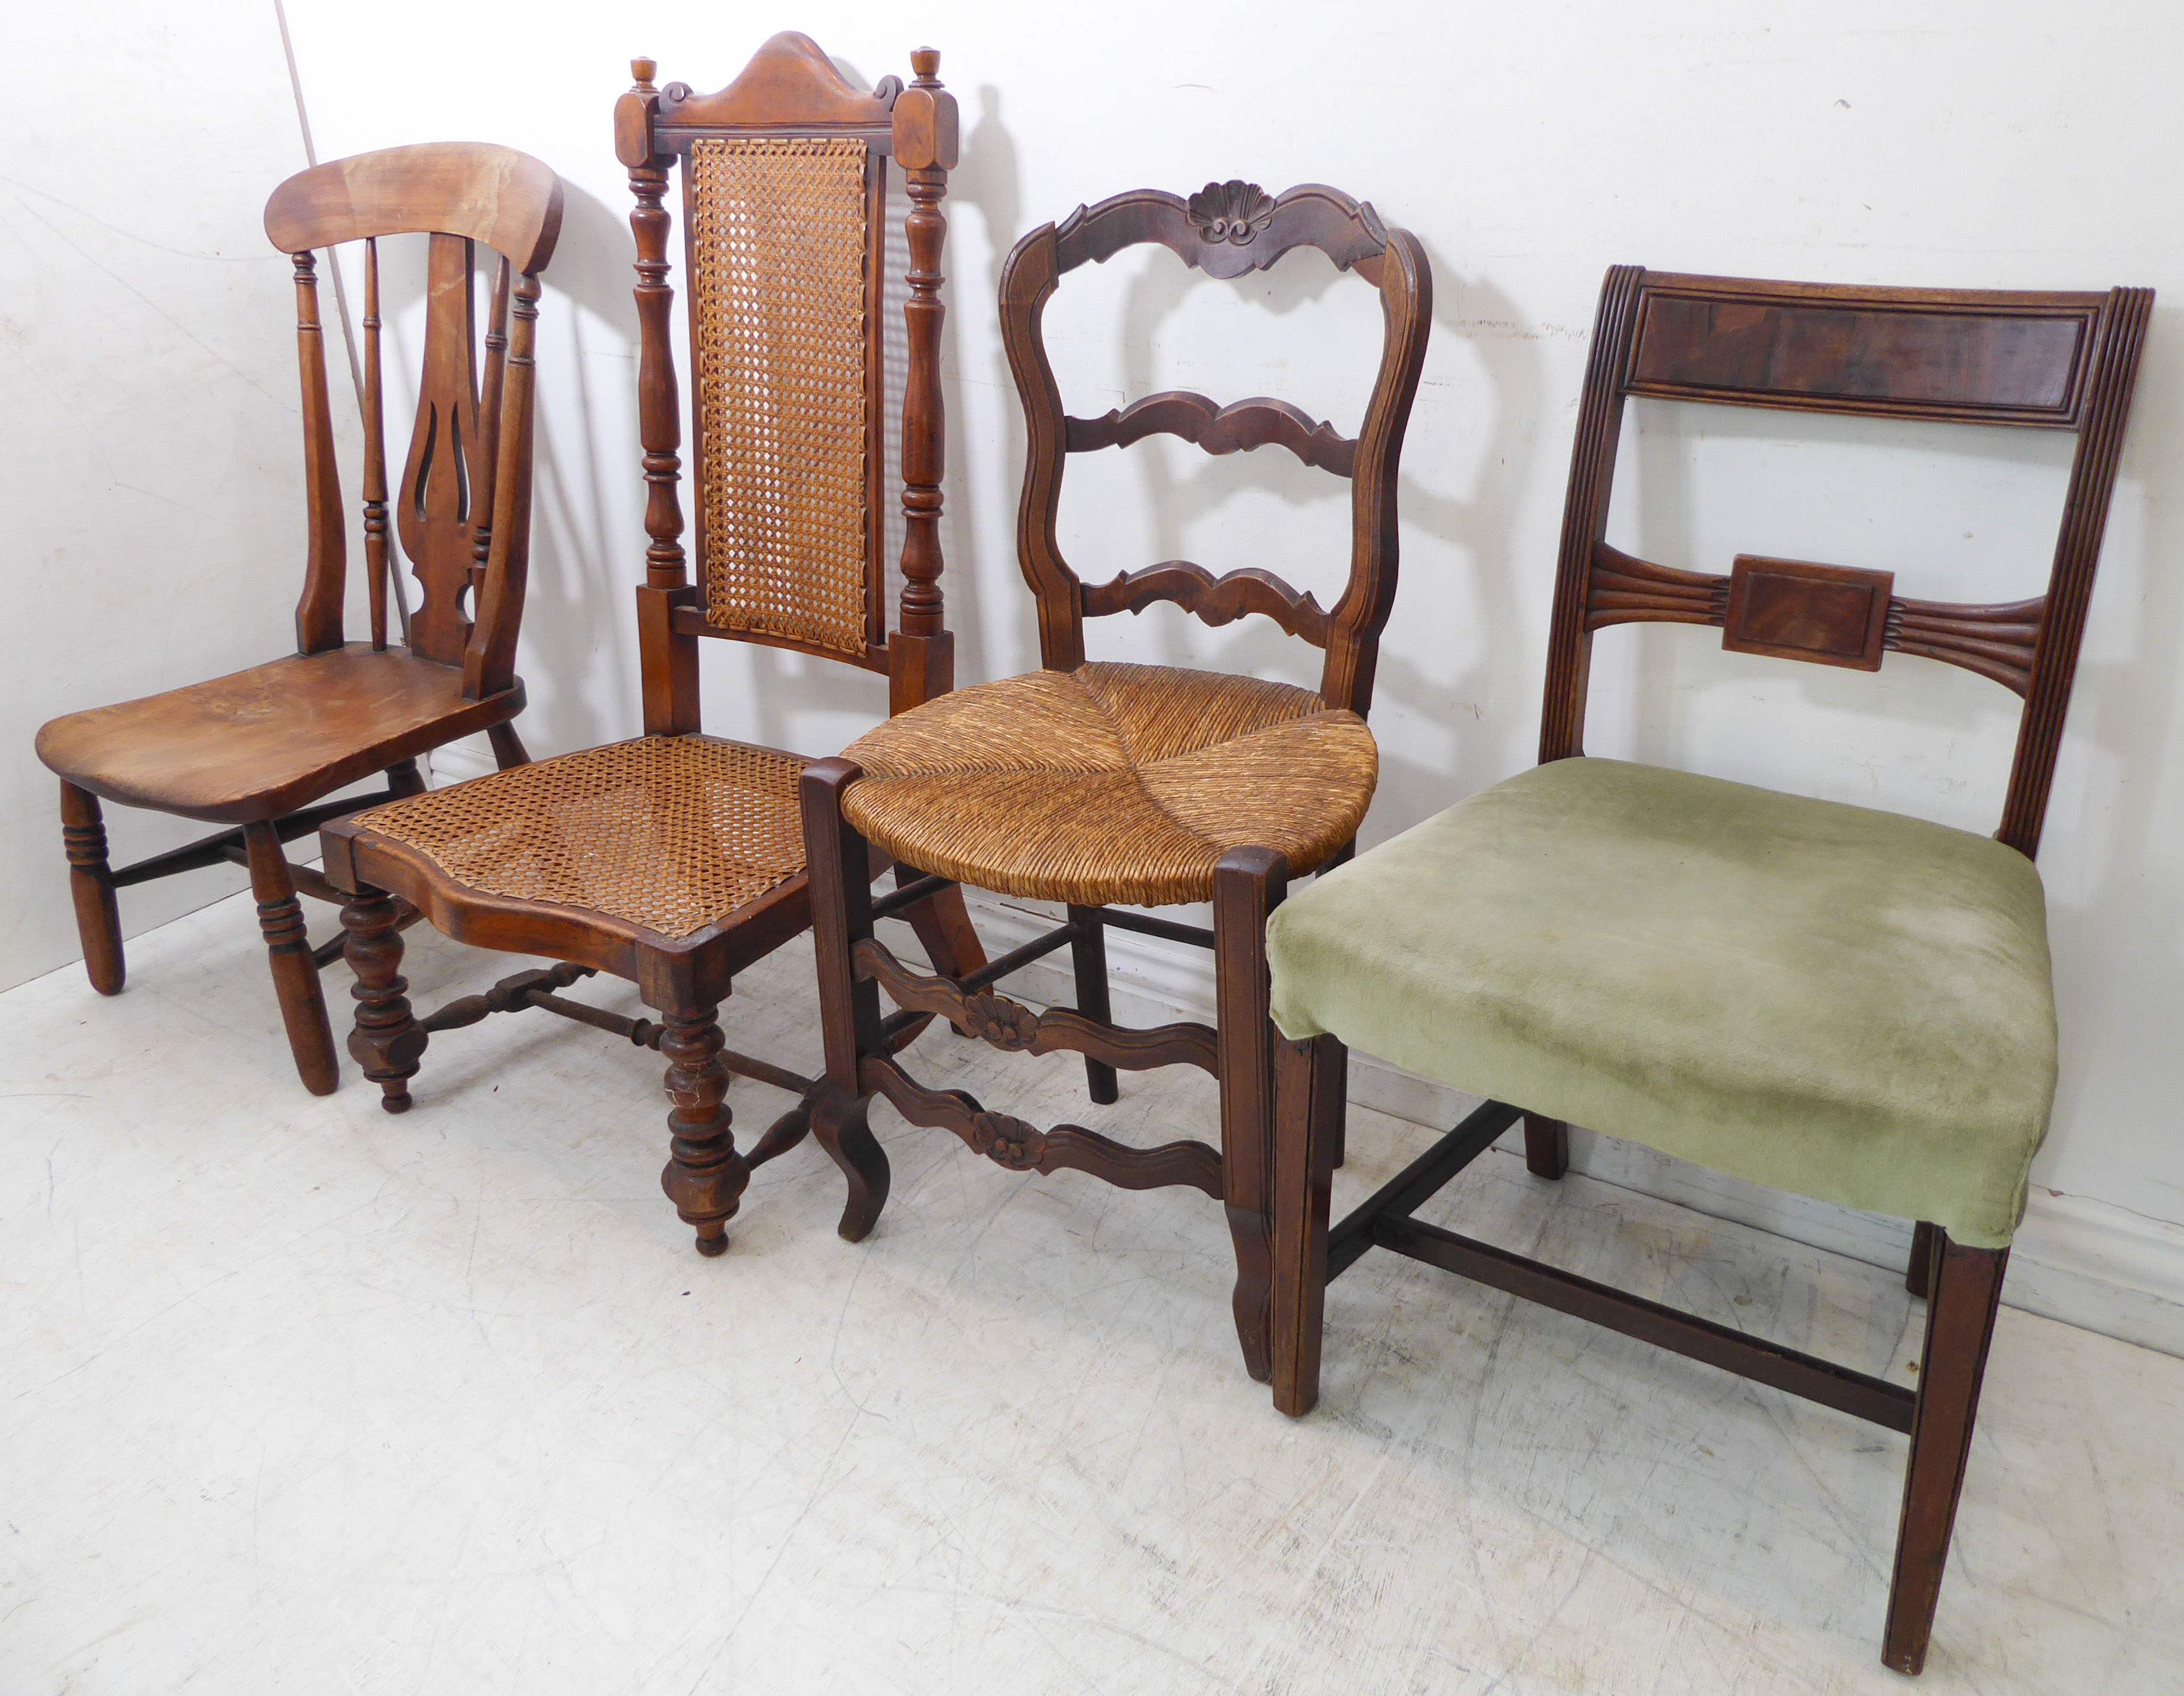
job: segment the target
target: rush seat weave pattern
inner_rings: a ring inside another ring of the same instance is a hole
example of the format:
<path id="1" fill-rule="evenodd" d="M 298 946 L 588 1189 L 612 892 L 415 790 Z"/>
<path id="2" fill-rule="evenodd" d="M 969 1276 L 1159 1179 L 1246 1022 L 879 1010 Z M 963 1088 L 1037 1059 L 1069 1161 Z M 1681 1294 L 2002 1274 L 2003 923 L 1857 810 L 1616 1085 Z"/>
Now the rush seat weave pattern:
<path id="1" fill-rule="evenodd" d="M 691 251 L 693 348 L 703 483 L 702 538 L 706 619 L 717 628 L 784 637 L 852 656 L 865 652 L 871 589 L 866 530 L 867 424 L 866 391 L 866 147 L 861 140 L 770 137 L 700 140 L 693 145 L 687 176 Z"/>
<path id="2" fill-rule="evenodd" d="M 1216 862 L 1228 848 L 1256 845 L 1284 852 L 1295 875 L 1317 867 L 1349 840 L 1364 816 L 1377 780 L 1377 749 L 1362 720 L 1302 689 L 1253 678 L 1162 667 L 1089 663 L 1071 672 L 1043 671 L 954 692 L 888 721 L 844 750 L 866 774 L 844 795 L 844 816 L 864 837 L 912 866 L 1004 894 L 1082 904 L 1171 905 L 1210 899 Z"/>
<path id="3" fill-rule="evenodd" d="M 382 806 L 359 815 L 359 823 L 382 836 L 407 845 L 455 881 L 485 894 L 587 909 L 623 919 L 678 940 L 696 933 L 802 872 L 805 862 L 796 799 L 803 759 L 711 737 L 646 737 L 544 760 Z"/>

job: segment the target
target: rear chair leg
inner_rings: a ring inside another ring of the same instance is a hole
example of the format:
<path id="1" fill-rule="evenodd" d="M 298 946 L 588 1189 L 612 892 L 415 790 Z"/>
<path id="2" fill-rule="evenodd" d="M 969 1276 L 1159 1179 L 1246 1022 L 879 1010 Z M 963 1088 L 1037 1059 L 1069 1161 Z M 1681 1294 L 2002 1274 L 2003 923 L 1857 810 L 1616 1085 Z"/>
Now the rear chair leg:
<path id="1" fill-rule="evenodd" d="M 261 821 L 244 826 L 247 860 L 270 968 L 296 1068 L 307 1089 L 319 1096 L 332 1093 L 338 1083 L 338 1066 L 319 977 L 289 867 L 273 824 Z"/>
<path id="2" fill-rule="evenodd" d="M 1286 894 L 1287 865 L 1282 855 L 1261 848 L 1239 848 L 1223 853 L 1215 868 L 1216 995 L 1224 1200 L 1238 1269 L 1231 1304 L 1247 1371 L 1255 1381 L 1269 1383 L 1273 1376 L 1273 1046 L 1280 1039 L 1271 1021 L 1264 934 L 1268 917 Z"/>
<path id="3" fill-rule="evenodd" d="M 1924 1666 L 1971 1440 L 1980 1392 L 2008 1251 L 1967 1248 L 1953 1243 L 1936 1227 L 1932 1286 L 1882 1656 L 1884 1665 L 1915 1676 Z"/>
<path id="4" fill-rule="evenodd" d="M 1913 1243 L 1906 1269 L 1905 1286 L 1908 1294 L 1922 1299 L 1930 1296 L 1932 1263 L 1938 1229 L 1929 1221 L 1915 1222 Z"/>
<path id="5" fill-rule="evenodd" d="M 343 906 L 340 918 L 344 929 L 343 955 L 355 978 L 351 994 L 357 1005 L 354 1023 L 347 1046 L 368 1080 L 382 1085 L 383 1110 L 393 1114 L 405 1111 L 412 1105 L 407 1082 L 417 1071 L 429 1038 L 416 1021 L 406 996 L 406 980 L 398 974 L 404 950 L 398 927 L 401 910 L 391 894 L 365 887 Z"/>
<path id="6" fill-rule="evenodd" d="M 405 798 L 423 793 L 426 786 L 416 758 L 411 757 L 397 762 L 387 768 L 386 774 L 390 792 L 398 798 Z"/>
<path id="7" fill-rule="evenodd" d="M 60 811 L 72 897 L 87 976 L 94 989 L 103 996 L 119 995 L 125 985 L 125 966 L 122 935 L 100 804 L 90 792 L 63 780 L 60 785 Z"/>
<path id="8" fill-rule="evenodd" d="M 1069 919 L 1078 929 L 1072 944 L 1077 1012 L 1100 1024 L 1112 1024 L 1103 928 L 1095 909 L 1072 906 L 1067 909 Z M 1112 1065 L 1086 1056 L 1084 1062 L 1089 1097 L 1095 1104 L 1112 1104 L 1118 1100 L 1117 1076 Z"/>
<path id="9" fill-rule="evenodd" d="M 506 770 L 531 763 L 531 758 L 512 723 L 504 722 L 490 727 L 488 731 L 488 740 L 494 754 L 499 769 Z"/>
<path id="10" fill-rule="evenodd" d="M 718 1057 L 725 1044 L 714 1007 L 686 1013 L 666 1012 L 660 1051 L 670 1059 L 666 1087 L 675 1105 L 669 1116 L 671 1158 L 661 1174 L 661 1186 L 683 1221 L 694 1228 L 699 1253 L 712 1257 L 726 1251 L 726 1221 L 735 1213 L 749 1178 L 749 1166 L 733 1146 L 730 1111 L 724 1102 L 730 1075 Z"/>
<path id="11" fill-rule="evenodd" d="M 1525 1155 L 1528 1170 L 1535 1176 L 1557 1180 L 1564 1176 L 1568 1169 L 1568 1142 L 1566 1122 L 1529 1113 L 1524 1115 Z"/>

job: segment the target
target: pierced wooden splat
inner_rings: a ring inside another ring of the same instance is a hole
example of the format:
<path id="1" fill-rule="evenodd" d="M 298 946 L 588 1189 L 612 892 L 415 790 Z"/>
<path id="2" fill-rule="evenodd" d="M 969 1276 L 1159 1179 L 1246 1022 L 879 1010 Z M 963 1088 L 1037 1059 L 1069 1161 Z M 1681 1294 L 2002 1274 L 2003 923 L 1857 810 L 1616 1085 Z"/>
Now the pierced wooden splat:
<path id="1" fill-rule="evenodd" d="M 1324 649 L 1328 643 L 1328 615 L 1310 593 L 1298 593 L 1277 575 L 1256 567 L 1240 568 L 1217 577 L 1204 566 L 1178 560 L 1117 576 L 1104 584 L 1082 586 L 1082 607 L 1086 616 L 1139 611 L 1158 601 L 1171 601 L 1210 626 L 1218 627 L 1254 612 L 1271 618 L 1285 632 Z"/>
<path id="2" fill-rule="evenodd" d="M 1220 1156 L 1209 1145 L 1184 1139 L 1149 1149 L 1130 1147 L 1073 1124 L 1042 1130 L 1011 1116 L 989 1111 L 964 1091 L 931 1091 L 914 1080 L 893 1057 L 867 1052 L 859 1065 L 860 1089 L 883 1095 L 912 1124 L 950 1130 L 974 1151 L 1010 1170 L 1048 1174 L 1066 1169 L 1083 1171 L 1118 1188 L 1132 1191 L 1186 1186 L 1218 1200 L 1223 1194 Z"/>
<path id="3" fill-rule="evenodd" d="M 1891 602 L 1893 573 L 1744 555 L 1734 561 L 1723 621 L 1723 649 L 1875 671 L 1879 670 Z"/>
<path id="4" fill-rule="evenodd" d="M 1067 450 L 1073 453 L 1131 444 L 1152 434 L 1170 434 L 1195 444 L 1209 455 L 1220 455 L 1272 444 L 1284 447 L 1304 463 L 1348 478 L 1352 472 L 1357 444 L 1286 401 L 1260 396 L 1221 406 L 1205 395 L 1188 391 L 1169 391 L 1147 397 L 1095 419 L 1066 418 Z"/>
<path id="5" fill-rule="evenodd" d="M 471 520 L 473 488 L 488 481 L 481 462 L 472 460 L 481 444 L 472 287 L 472 249 L 467 238 L 437 233 L 429 237 L 426 345 L 416 421 L 394 506 L 398 534 L 421 589 L 421 600 L 411 619 L 411 646 L 420 656 L 449 664 L 461 664 L 471 628 L 464 605 L 474 554 Z"/>

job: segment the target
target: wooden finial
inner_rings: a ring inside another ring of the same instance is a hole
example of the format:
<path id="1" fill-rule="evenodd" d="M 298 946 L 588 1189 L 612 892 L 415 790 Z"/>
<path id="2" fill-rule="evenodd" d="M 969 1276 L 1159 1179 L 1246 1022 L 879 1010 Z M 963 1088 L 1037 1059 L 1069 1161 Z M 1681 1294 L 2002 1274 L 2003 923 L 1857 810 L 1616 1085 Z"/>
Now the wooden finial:
<path id="1" fill-rule="evenodd" d="M 938 49 L 928 47 L 913 49 L 911 55 L 911 61 L 920 86 L 933 85 L 941 56 Z"/>
<path id="2" fill-rule="evenodd" d="M 649 91 L 652 86 L 652 80 L 657 70 L 656 61 L 649 58 L 634 58 L 630 63 L 632 75 L 639 88 Z"/>

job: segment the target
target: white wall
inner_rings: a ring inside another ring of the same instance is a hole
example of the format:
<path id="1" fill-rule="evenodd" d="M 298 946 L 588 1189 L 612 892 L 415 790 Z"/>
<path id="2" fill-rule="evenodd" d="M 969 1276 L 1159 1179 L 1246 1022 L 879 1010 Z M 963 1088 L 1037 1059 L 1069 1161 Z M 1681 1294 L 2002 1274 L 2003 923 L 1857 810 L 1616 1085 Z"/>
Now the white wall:
<path id="1" fill-rule="evenodd" d="M 990 307 L 1000 255 L 1028 227 L 1120 187 L 1324 180 L 1360 194 L 1424 238 L 1436 271 L 1436 325 L 1405 458 L 1402 582 L 1373 714 L 1384 773 L 1368 842 L 1522 767 L 1532 758 L 1557 527 L 1589 324 L 1606 265 L 1884 283 L 2075 288 L 2152 283 L 2158 305 L 2043 850 L 2064 1023 L 2064 1080 L 2037 1182 L 2071 1197 L 2093 1236 L 2184 1219 L 2183 1065 L 2173 1033 L 2184 977 L 2184 749 L 2180 749 L 2184 521 L 2168 472 L 2184 449 L 2184 228 L 2169 192 L 2184 115 L 2170 89 L 2184 16 L 2159 6 L 1845 3 L 1786 23 L 1737 0 L 1453 8 L 1404 5 L 1052 8 L 935 0 L 920 8 L 828 3 L 749 19 L 684 0 L 623 10 L 543 0 L 521 14 L 460 0 L 290 1 L 290 25 L 321 157 L 437 137 L 493 138 L 537 153 L 565 176 L 570 206 L 542 317 L 538 555 L 523 653 L 534 750 L 570 748 L 635 729 L 638 697 L 628 589 L 642 570 L 626 182 L 611 153 L 609 116 L 633 53 L 657 56 L 662 79 L 719 86 L 772 27 L 801 27 L 869 81 L 930 41 L 964 109 L 964 161 L 950 187 L 949 595 L 966 680 L 1035 664 L 1034 625 L 1011 546 L 1022 434 Z M 1653 559 L 1719 572 L 1740 550 L 1894 569 L 1914 595 L 2003 598 L 2040 580 L 2062 485 L 2064 444 L 2026 432 L 1953 432 L 1639 407 L 1627 432 L 1617 538 Z M 2013 700 L 1983 679 L 1897 656 L 1878 678 L 1721 654 L 1704 631 L 1610 632 L 1596 656 L 1591 746 L 1992 829 L 2007 770 Z M 1177 381 L 1224 398 L 1273 393 L 1354 428 L 1373 331 L 1365 292 L 1304 256 L 1239 289 L 1132 258 L 1069 279 L 1048 318 L 1066 393 L 1079 413 Z M 1338 577 L 1341 489 L 1270 453 L 1213 461 L 1162 443 L 1072 463 L 1066 537 L 1087 577 L 1180 555 L 1217 568 L 1258 561 L 1323 593 Z M 811 750 L 837 746 L 884 710 L 874 681 L 773 654 L 708 653 L 712 727 Z M 1095 650 L 1312 676 L 1306 655 L 1266 629 L 1205 631 L 1163 608 L 1095 628 Z M 169 86 L 193 129 L 234 123 L 237 88 L 287 98 L 277 74 Z M 69 155 L 72 194 L 114 224 L 142 187 L 119 149 L 93 173 Z M 40 683 L 34 717 L 102 695 L 73 673 Z M 269 159 L 220 215 L 246 231 L 280 165 Z M 277 370 L 287 320 L 270 286 L 255 349 Z M 58 899 L 58 856 L 38 824 L 28 886 Z M 215 644 L 176 629 L 177 667 L 200 671 Z M 168 639 L 149 603 L 116 608 L 154 646 Z M 286 460 L 264 482 L 268 510 L 291 494 Z M 269 9 L 248 63 L 278 62 Z M 8 958 L 31 971 L 53 957 L 49 939 Z"/>

